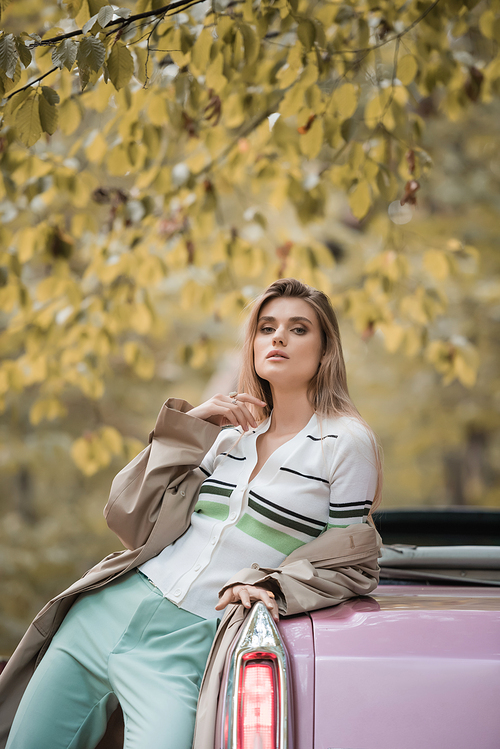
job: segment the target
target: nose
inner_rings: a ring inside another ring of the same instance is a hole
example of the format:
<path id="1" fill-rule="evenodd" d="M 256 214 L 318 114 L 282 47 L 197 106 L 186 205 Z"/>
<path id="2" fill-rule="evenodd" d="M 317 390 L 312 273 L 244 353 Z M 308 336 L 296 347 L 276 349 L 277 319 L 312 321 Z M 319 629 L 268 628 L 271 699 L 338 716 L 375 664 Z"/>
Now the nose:
<path id="1" fill-rule="evenodd" d="M 280 344 L 285 348 L 286 344 L 285 336 L 282 330 L 278 329 L 274 332 L 273 339 L 273 345 Z"/>

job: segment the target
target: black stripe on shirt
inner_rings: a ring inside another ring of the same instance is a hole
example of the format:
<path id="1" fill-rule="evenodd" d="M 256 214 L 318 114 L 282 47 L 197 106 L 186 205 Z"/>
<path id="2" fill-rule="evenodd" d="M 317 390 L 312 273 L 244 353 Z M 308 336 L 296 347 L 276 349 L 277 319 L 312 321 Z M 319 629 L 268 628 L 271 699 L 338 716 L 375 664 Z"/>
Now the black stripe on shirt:
<path id="1" fill-rule="evenodd" d="M 302 515 L 293 511 L 284 509 L 282 506 L 278 505 L 250 490 L 249 494 L 254 496 L 262 502 L 273 507 L 281 512 L 292 516 L 323 528 L 326 526 L 326 523 L 316 520 L 310 518 Z"/>
<path id="2" fill-rule="evenodd" d="M 230 454 L 226 452 L 221 452 L 220 455 L 224 455 L 233 459 L 237 460 L 242 461 L 246 460 L 246 457 L 237 457 Z"/>
<path id="3" fill-rule="evenodd" d="M 308 536 L 317 537 L 322 533 L 322 529 L 310 527 L 296 521 L 289 517 L 287 517 L 273 511 L 267 507 L 261 505 L 253 499 L 249 498 L 248 505 L 251 509 L 283 527 L 292 529 Z"/>
<path id="4" fill-rule="evenodd" d="M 231 483 L 226 482 L 214 479 L 211 477 L 209 477 L 209 480 L 205 480 L 202 485 L 207 485 L 209 481 L 213 483 L 233 488 L 233 489 L 236 488 L 236 485 Z"/>
<path id="5" fill-rule="evenodd" d="M 207 477 L 210 477 L 212 475 L 209 472 L 200 465 L 199 468 Z"/>
<path id="6" fill-rule="evenodd" d="M 371 500 L 367 500 L 365 501 L 360 502 L 340 503 L 331 503 L 330 501 L 330 507 L 339 508 L 344 509 L 342 508 L 355 507 L 362 507 L 365 505 L 370 505 L 374 502 Z"/>
<path id="7" fill-rule="evenodd" d="M 315 437 L 311 435 L 307 435 L 307 437 L 314 441 L 320 441 L 324 439 L 329 437 L 332 438 L 338 438 L 338 435 L 330 434 L 328 435 L 324 435 L 323 437 L 319 438 Z"/>
<path id="8" fill-rule="evenodd" d="M 304 478 L 322 482 L 328 485 L 331 483 L 327 480 L 322 478 L 304 474 L 292 469 L 284 467 L 280 467 L 280 470 L 292 473 L 293 474 L 300 476 Z"/>

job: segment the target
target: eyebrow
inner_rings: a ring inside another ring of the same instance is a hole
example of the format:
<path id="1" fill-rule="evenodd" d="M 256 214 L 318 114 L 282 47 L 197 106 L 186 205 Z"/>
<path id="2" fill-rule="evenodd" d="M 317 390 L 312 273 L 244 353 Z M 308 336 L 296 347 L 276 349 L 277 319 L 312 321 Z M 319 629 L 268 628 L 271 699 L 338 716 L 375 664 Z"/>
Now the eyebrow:
<path id="1" fill-rule="evenodd" d="M 290 318 L 289 317 L 289 322 L 297 322 L 304 321 L 312 325 L 312 323 L 308 318 L 301 316 L 295 316 Z M 259 322 L 264 321 L 275 322 L 276 318 L 272 316 L 263 316 L 259 318 Z"/>

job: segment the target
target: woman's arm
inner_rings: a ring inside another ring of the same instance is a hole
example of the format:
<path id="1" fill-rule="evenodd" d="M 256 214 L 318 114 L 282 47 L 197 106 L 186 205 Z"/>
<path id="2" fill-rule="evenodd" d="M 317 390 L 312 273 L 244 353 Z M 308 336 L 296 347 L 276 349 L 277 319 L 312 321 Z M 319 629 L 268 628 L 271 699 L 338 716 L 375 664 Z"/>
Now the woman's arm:
<path id="1" fill-rule="evenodd" d="M 163 405 L 154 428 L 150 434 L 148 446 L 119 472 L 112 483 L 110 496 L 103 513 L 108 525 L 118 536 L 124 545 L 129 549 L 141 547 L 149 536 L 158 517 L 165 491 L 179 484 L 189 471 L 197 467 L 215 440 L 220 430 L 218 426 L 189 414 L 192 406 L 184 400 L 171 398 Z"/>
<path id="2" fill-rule="evenodd" d="M 221 603 L 225 592 L 239 585 L 256 586 L 274 590 L 280 614 L 291 615 L 335 605 L 354 596 L 367 595 L 374 590 L 378 583 L 379 574 L 378 559 L 381 540 L 375 528 L 369 523 L 361 523 L 342 528 L 331 528 L 317 538 L 298 548 L 283 561 L 278 569 L 261 568 L 257 564 L 241 570 L 229 580 L 219 593 Z"/>
<path id="3" fill-rule="evenodd" d="M 257 425 L 245 404 L 265 405 L 255 397 L 242 393 L 237 396 L 237 402 L 227 396 L 219 394 L 195 408 L 182 399 L 169 398 L 160 411 L 155 427 L 149 436 L 149 445 L 118 473 L 112 483 L 110 496 L 103 513 L 108 525 L 118 536 L 127 549 L 139 548 L 146 542 L 158 518 L 165 492 L 177 486 L 190 471 L 198 467 L 220 432 L 220 426 L 230 423 L 248 430 L 248 424 Z"/>

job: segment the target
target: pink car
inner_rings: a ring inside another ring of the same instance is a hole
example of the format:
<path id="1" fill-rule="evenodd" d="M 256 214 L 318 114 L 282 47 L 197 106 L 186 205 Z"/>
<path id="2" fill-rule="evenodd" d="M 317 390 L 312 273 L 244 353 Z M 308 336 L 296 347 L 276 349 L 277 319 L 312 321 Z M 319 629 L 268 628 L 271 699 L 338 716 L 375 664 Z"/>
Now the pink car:
<path id="1" fill-rule="evenodd" d="M 224 678 L 219 710 L 218 729 L 221 749 L 473 749 L 499 749 L 500 740 L 500 545 L 417 546 L 390 546 L 383 549 L 381 583 L 371 596 L 353 599 L 334 607 L 281 620 L 277 627 L 262 604 L 255 604 L 242 634 L 236 643 Z M 498 526 L 500 513 L 492 513 Z"/>

